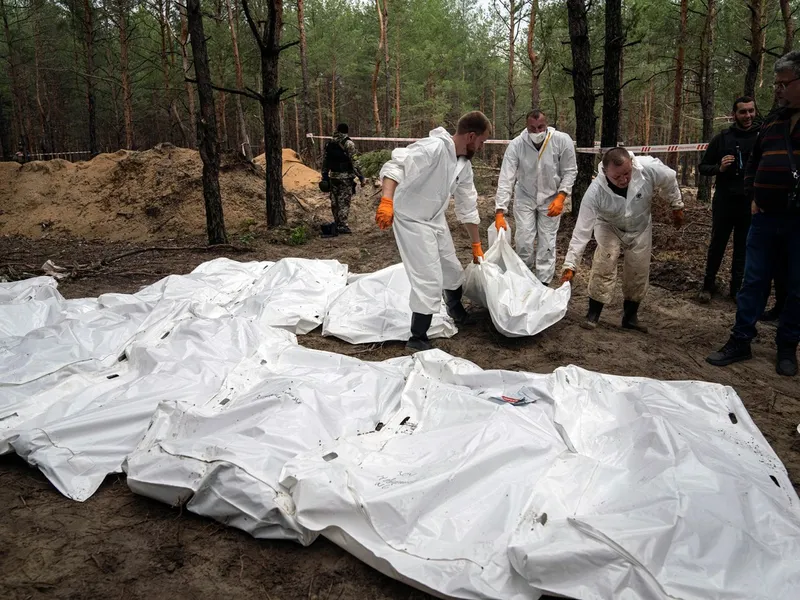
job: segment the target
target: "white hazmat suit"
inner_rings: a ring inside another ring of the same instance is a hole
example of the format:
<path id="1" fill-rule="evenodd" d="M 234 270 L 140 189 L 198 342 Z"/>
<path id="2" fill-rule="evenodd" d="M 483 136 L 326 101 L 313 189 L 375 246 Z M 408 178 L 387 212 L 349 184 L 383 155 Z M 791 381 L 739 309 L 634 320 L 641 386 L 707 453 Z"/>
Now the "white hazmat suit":
<path id="1" fill-rule="evenodd" d="M 513 188 L 514 196 L 514 215 L 516 226 L 515 244 L 516 251 L 528 267 L 532 269 L 539 280 L 546 284 L 552 280 L 555 271 L 556 255 L 556 239 L 561 216 L 547 217 L 548 207 L 560 191 L 570 196 L 577 174 L 576 159 L 573 140 L 567 134 L 548 127 L 546 136 L 539 151 L 535 147 L 527 129 L 510 142 L 505 153 L 499 177 L 495 202 L 497 210 L 507 211 Z M 534 255 L 534 243 L 538 236 L 538 244 Z"/>
<path id="2" fill-rule="evenodd" d="M 418 141 L 405 148 L 394 149 L 391 159 L 380 170 L 380 179 L 387 177 L 398 182 L 394 197 L 394 213 L 393 228 L 401 258 L 411 284 L 410 305 L 412 312 L 423 314 L 437 314 L 441 307 L 443 290 L 455 290 L 464 283 L 464 270 L 457 257 L 445 215 L 451 195 L 455 198 L 455 215 L 462 224 L 480 224 L 472 167 L 469 160 L 457 157 L 452 136 L 442 127 L 430 131 L 429 137 Z"/>
<path id="3" fill-rule="evenodd" d="M 623 292 L 624 299 L 641 303 L 647 291 L 652 245 L 651 200 L 658 191 L 668 200 L 673 210 L 683 209 L 683 205 L 675 171 L 663 164 L 660 160 L 647 156 L 635 157 L 631 153 L 632 161 L 631 179 L 624 199 L 609 187 L 602 165 L 597 176 L 591 184 L 582 199 L 578 217 L 563 268 L 575 271 L 593 233 L 598 245 L 594 255 L 588 289 L 589 297 L 604 304 L 610 302 L 616 278 L 617 264 L 620 252 L 624 251 Z"/>

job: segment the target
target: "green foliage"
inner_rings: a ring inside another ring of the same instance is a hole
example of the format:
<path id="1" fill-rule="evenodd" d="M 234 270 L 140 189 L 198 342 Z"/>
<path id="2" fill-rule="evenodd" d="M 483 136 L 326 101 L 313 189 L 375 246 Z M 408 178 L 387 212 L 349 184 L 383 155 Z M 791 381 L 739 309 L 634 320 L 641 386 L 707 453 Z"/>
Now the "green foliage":
<path id="1" fill-rule="evenodd" d="M 309 237 L 309 232 L 305 225 L 301 225 L 292 229 L 291 229 L 288 241 L 289 245 L 295 246 L 304 244 L 308 241 Z"/>
<path id="2" fill-rule="evenodd" d="M 121 72 L 120 12 L 127 17 L 135 147 L 142 150 L 160 142 L 193 145 L 183 132 L 190 130 L 189 98 L 183 72 L 179 4 L 164 3 L 166 22 L 162 28 L 157 3 L 59 0 L 4 0 L 8 30 L 0 29 L 0 103 L 13 150 L 25 136 L 33 152 L 88 150 L 87 81 L 94 82 L 99 146 L 104 151 L 115 151 L 125 144 Z M 509 35 L 502 2 L 474 2 L 470 0 L 393 0 L 389 2 L 388 39 L 390 57 L 388 73 L 382 60 L 376 83 L 382 134 L 419 137 L 440 124 L 452 129 L 460 113 L 481 108 L 496 123 L 495 137 L 511 137 L 522 128 L 522 117 L 531 107 L 531 68 L 526 49 L 529 6 L 526 2 L 515 44 L 514 84 L 508 101 Z M 305 0 L 312 133 L 329 134 L 338 122 L 348 122 L 353 136 L 371 136 L 378 131 L 373 117 L 372 80 L 378 54 L 378 21 L 374 2 L 359 0 Z M 623 75 L 622 138 L 626 143 L 665 142 L 671 123 L 678 16 L 677 0 L 625 0 L 624 9 L 625 50 Z M 559 128 L 574 134 L 575 125 L 566 3 L 562 0 L 539 0 L 533 44 L 539 58 L 541 95 L 539 105 Z M 748 60 L 750 29 L 748 5 L 741 0 L 719 0 L 714 61 L 717 128 L 723 127 L 733 98 L 741 94 Z M 225 4 L 203 0 L 212 76 L 217 87 L 236 88 L 234 54 Z M 700 37 L 706 10 L 705 0 L 690 0 L 686 65 L 683 141 L 698 140 L 701 130 L 696 78 Z M 297 149 L 306 131 L 296 112 L 303 102 L 298 46 L 281 53 L 281 86 L 297 96 L 283 104 L 283 146 Z M 777 2 L 768 2 L 765 24 L 767 50 L 756 87 L 758 106 L 766 113 L 772 102 L 772 66 L 783 45 L 783 25 Z M 245 86 L 260 91 L 260 56 L 237 0 L 233 0 Z M 595 89 L 601 92 L 604 34 L 604 3 L 593 1 L 588 15 Z M 222 150 L 238 148 L 240 143 L 234 96 L 216 92 Z M 249 134 L 257 150 L 263 141 L 260 105 L 248 98 L 240 98 Z M 85 5 L 92 8 L 94 73 L 90 76 L 82 19 Z M 298 26 L 294 3 L 284 3 L 284 44 L 298 39 Z M 264 2 L 253 5 L 256 21 L 265 18 Z M 399 116 L 395 107 L 398 70 L 400 82 Z M 12 89 L 11 66 L 17 73 L 18 89 Z M 599 124 L 602 99 L 599 95 L 596 110 Z M 361 151 L 376 149 L 359 142 Z"/>
<path id="3" fill-rule="evenodd" d="M 241 244 L 245 246 L 252 244 L 255 239 L 255 234 L 251 232 L 247 232 L 240 235 L 238 239 Z"/>
<path id="4" fill-rule="evenodd" d="M 391 157 L 391 152 L 388 150 L 378 150 L 376 151 L 368 152 L 360 155 L 358 159 L 362 172 L 365 177 L 377 177 L 381 168 Z"/>

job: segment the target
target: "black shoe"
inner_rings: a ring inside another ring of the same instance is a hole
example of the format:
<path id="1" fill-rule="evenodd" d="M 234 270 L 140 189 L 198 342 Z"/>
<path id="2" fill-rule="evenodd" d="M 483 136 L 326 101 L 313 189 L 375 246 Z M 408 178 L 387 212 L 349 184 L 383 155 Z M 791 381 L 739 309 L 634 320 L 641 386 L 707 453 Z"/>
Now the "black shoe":
<path id="1" fill-rule="evenodd" d="M 635 330 L 644 333 L 648 333 L 648 328 L 644 325 L 640 324 L 638 320 L 638 311 L 640 303 L 630 300 L 624 300 L 623 309 L 622 328 Z"/>
<path id="2" fill-rule="evenodd" d="M 338 230 L 335 222 L 331 222 L 333 223 L 329 223 L 321 225 L 321 233 L 320 237 L 325 238 L 330 238 L 338 236 Z"/>
<path id="3" fill-rule="evenodd" d="M 797 350 L 797 344 L 786 344 L 779 343 L 778 346 L 776 360 L 776 372 L 781 375 L 786 376 L 794 376 L 798 373 Z"/>
<path id="4" fill-rule="evenodd" d="M 351 234 L 352 232 L 348 225 L 337 226 L 337 230 L 339 234 Z"/>
<path id="5" fill-rule="evenodd" d="M 411 328 L 411 336 L 406 344 L 406 348 L 415 351 L 421 351 L 430 350 L 432 347 L 427 336 L 427 332 L 431 324 L 433 315 L 426 315 L 419 313 L 412 313 Z"/>
<path id="6" fill-rule="evenodd" d="M 463 289 L 463 285 L 455 290 L 445 290 L 444 293 L 446 307 L 448 315 L 452 318 L 457 325 L 469 325 L 474 323 L 474 320 L 464 307 L 462 303 Z"/>
<path id="7" fill-rule="evenodd" d="M 781 310 L 776 306 L 768 310 L 763 313 L 759 320 L 765 322 L 774 322 L 779 321 Z"/>
<path id="8" fill-rule="evenodd" d="M 589 301 L 589 308 L 587 313 L 585 322 L 580 324 L 581 327 L 592 330 L 596 328 L 603 308 L 604 304 L 590 298 Z"/>
<path id="9" fill-rule="evenodd" d="M 709 355 L 705 360 L 710 364 L 716 366 L 726 366 L 741 361 L 751 359 L 752 355 L 750 341 L 746 340 L 738 340 L 731 337 L 721 349 Z"/>

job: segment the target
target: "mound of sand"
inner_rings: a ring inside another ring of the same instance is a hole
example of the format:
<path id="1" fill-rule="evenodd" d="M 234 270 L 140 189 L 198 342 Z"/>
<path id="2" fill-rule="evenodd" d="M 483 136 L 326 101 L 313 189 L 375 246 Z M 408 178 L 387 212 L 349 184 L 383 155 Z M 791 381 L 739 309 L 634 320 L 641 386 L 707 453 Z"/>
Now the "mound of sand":
<path id="1" fill-rule="evenodd" d="M 321 178 L 320 173 L 313 169 L 303 164 L 297 152 L 292 149 L 284 148 L 282 152 L 283 172 L 283 184 L 286 191 L 294 193 L 311 189 L 316 187 Z M 262 154 L 253 159 L 253 162 L 263 168 L 265 168 L 265 155 Z"/>
<path id="2" fill-rule="evenodd" d="M 204 234 L 206 225 L 201 176 L 202 164 L 198 151 L 162 144 L 144 152 L 121 151 L 97 156 L 90 161 L 72 163 L 64 160 L 36 161 L 22 165 L 12 162 L 0 162 L 0 234 L 37 238 L 54 233 L 77 237 L 123 241 L 136 241 Z M 263 169 L 233 155 L 223 155 L 220 173 L 220 182 L 226 226 L 231 234 L 265 224 L 265 175 Z M 315 185 L 320 176 L 291 157 L 283 171 L 301 167 L 308 181 L 308 170 L 316 177 L 307 188 Z M 291 174 L 285 185 L 287 190 L 298 189 Z M 287 210 L 297 202 L 287 199 Z"/>

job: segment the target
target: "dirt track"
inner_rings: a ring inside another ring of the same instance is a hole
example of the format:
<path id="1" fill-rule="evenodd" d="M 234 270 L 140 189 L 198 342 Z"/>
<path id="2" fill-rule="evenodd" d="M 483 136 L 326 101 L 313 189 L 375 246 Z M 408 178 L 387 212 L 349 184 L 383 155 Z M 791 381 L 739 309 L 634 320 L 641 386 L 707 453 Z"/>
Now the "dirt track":
<path id="1" fill-rule="evenodd" d="M 96 495 L 82 505 L 63 498 L 40 473 L 13 457 L 1 457 L 0 470 L 0 598 L 198 598 L 221 597 L 281 599 L 409 599 L 429 597 L 382 576 L 322 539 L 305 549 L 289 543 L 257 541 L 240 532 L 131 494 L 120 476 L 110 477 Z M 787 468 L 795 489 L 800 490 L 800 386 L 797 379 L 781 378 L 774 373 L 774 329 L 764 325 L 754 347 L 754 360 L 722 369 L 708 366 L 702 359 L 726 340 L 736 307 L 727 299 L 715 299 L 709 306 L 698 305 L 693 298 L 701 273 L 710 219 L 706 208 L 689 206 L 689 227 L 680 235 L 669 230 L 665 209 L 657 212 L 652 285 L 641 314 L 651 331 L 646 335 L 621 330 L 620 296 L 606 309 L 596 332 L 585 331 L 578 324 L 586 310 L 585 267 L 580 271 L 567 318 L 534 338 L 513 340 L 499 336 L 485 313 L 476 325 L 435 345 L 448 352 L 471 360 L 483 367 L 546 372 L 568 363 L 612 374 L 712 381 L 733 386 Z M 244 253 L 226 253 L 236 260 L 272 260 L 286 256 L 325 257 L 348 263 L 353 271 L 371 271 L 399 261 L 392 233 L 377 232 L 372 222 L 371 190 L 360 194 L 352 220 L 355 234 L 330 240 L 315 238 L 300 246 L 286 245 L 288 231 L 255 230 Z M 123 259 L 89 277 L 66 282 L 59 287 L 66 297 L 93 296 L 110 291 L 133 291 L 168 274 L 185 272 L 221 253 L 215 252 L 147 253 Z M 48 258 L 59 264 L 85 263 L 137 247 L 131 244 L 0 237 L 0 254 L 9 262 L 40 265 Z M 377 360 L 405 354 L 402 343 L 391 343 L 371 351 L 314 333 L 298 338 L 302 345 Z M 293 208 L 294 226 L 305 220 L 310 228 L 325 216 L 325 211 Z M 470 257 L 467 236 L 451 222 L 463 263 Z M 568 216 L 561 225 L 560 257 L 574 221 Z M 203 245 L 198 237 L 163 242 L 158 245 Z M 490 205 L 482 203 L 483 223 L 489 223 Z"/>

